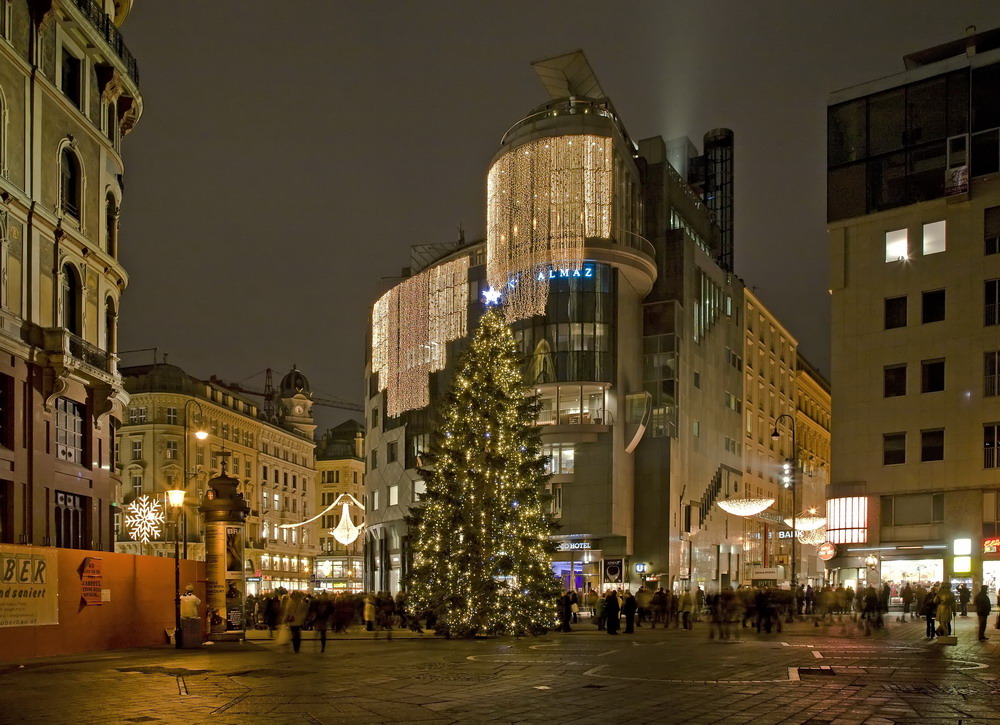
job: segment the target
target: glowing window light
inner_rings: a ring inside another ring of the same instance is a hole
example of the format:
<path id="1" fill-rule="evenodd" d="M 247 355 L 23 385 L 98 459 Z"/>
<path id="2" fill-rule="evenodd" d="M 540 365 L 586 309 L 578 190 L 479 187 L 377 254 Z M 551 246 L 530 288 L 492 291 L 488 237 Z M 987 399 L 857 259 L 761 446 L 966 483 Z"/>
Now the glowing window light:
<path id="1" fill-rule="evenodd" d="M 885 233 L 885 262 L 890 262 L 908 259 L 908 248 L 907 229 L 900 229 L 891 231 Z"/>
<path id="2" fill-rule="evenodd" d="M 498 159 L 489 170 L 487 190 L 487 278 L 492 289 L 507 289 L 505 316 L 509 322 L 544 313 L 549 287 L 547 275 L 538 275 L 551 265 L 558 268 L 574 269 L 582 266 L 585 240 L 589 238 L 610 238 L 611 213 L 614 197 L 613 173 L 614 161 L 613 143 L 610 138 L 591 135 L 540 138 L 512 149 Z"/>
<path id="3" fill-rule="evenodd" d="M 868 514 L 868 499 L 864 497 L 846 497 L 827 500 L 827 540 L 834 544 L 851 543 L 866 543 L 868 538 L 867 522 Z"/>

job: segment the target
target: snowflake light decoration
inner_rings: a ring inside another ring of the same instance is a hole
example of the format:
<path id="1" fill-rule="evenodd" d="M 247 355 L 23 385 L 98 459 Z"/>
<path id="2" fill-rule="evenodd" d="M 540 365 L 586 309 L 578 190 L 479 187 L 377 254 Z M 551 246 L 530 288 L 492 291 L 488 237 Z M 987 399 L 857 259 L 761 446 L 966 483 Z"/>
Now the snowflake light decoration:
<path id="1" fill-rule="evenodd" d="M 147 543 L 152 538 L 159 537 L 164 520 L 163 508 L 158 500 L 142 495 L 130 504 L 126 509 L 125 522 L 126 529 L 131 539 Z"/>

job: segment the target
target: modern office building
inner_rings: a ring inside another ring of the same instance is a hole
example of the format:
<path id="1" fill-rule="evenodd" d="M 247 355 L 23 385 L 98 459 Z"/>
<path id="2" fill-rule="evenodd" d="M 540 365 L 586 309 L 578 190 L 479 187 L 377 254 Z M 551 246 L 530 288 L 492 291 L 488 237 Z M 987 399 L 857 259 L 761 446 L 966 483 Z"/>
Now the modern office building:
<path id="1" fill-rule="evenodd" d="M 119 434 L 117 467 L 124 482 L 115 519 L 119 552 L 173 557 L 175 533 L 168 520 L 158 536 L 146 543 L 132 540 L 122 524 L 126 508 L 141 495 L 157 499 L 166 511 L 165 491 L 182 487 L 187 492 L 179 531 L 183 558 L 205 559 L 204 522 L 198 511 L 209 480 L 223 469 L 240 481 L 239 489 L 250 506 L 244 537 L 244 567 L 249 595 L 279 588 L 309 590 L 317 547 L 317 523 L 284 528 L 286 524 L 300 524 L 315 514 L 316 475 L 309 385 L 302 373 L 294 368 L 281 380 L 276 415 L 265 421 L 257 402 L 213 380 L 198 380 L 173 364 L 159 363 L 121 369 L 130 400 Z"/>
<path id="2" fill-rule="evenodd" d="M 837 404 L 833 424 L 833 474 L 828 505 L 828 536 L 839 548 L 832 562 L 843 582 L 868 577 L 897 583 L 969 579 L 994 585 L 1000 575 L 1000 551 L 997 547 L 1000 421 L 998 378 L 1000 347 L 1000 29 L 978 33 L 972 27 L 966 37 L 905 56 L 904 71 L 833 93 L 828 107 L 828 232 L 833 310 L 832 376 Z"/>
<path id="3" fill-rule="evenodd" d="M 748 578 L 747 537 L 762 528 L 718 506 L 747 502 L 744 472 L 744 286 L 732 271 L 732 133 L 720 128 L 706 134 L 706 154 L 700 155 L 688 139 L 633 141 L 581 51 L 532 64 L 552 98 L 515 123 L 503 137 L 487 174 L 487 239 L 414 247 L 402 279 L 373 304 L 367 372 L 366 589 L 395 591 L 405 584 L 412 551 L 404 518 L 426 488 L 419 469 L 433 426 L 431 413 L 488 300 L 499 297 L 525 359 L 526 382 L 540 399 L 543 447 L 549 458 L 551 511 L 559 523 L 553 572 L 567 587 L 599 589 L 646 580 L 668 588 L 735 584 Z M 785 348 L 785 408 L 794 414 L 794 341 Z"/>
<path id="4" fill-rule="evenodd" d="M 120 143 L 142 114 L 138 67 L 118 31 L 133 6 L 131 0 L 54 0 L 50 1 L 8 0 L 0 4 L 0 351 L 0 461 L 5 472 L 0 479 L 0 542 L 110 551 L 114 546 L 113 512 L 120 477 L 112 464 L 115 436 L 127 399 L 117 367 L 116 349 L 118 310 L 129 278 L 119 261 L 118 215 L 123 193 Z"/>
<path id="5" fill-rule="evenodd" d="M 314 508 L 319 512 L 325 511 L 320 522 L 315 571 L 315 588 L 355 593 L 363 590 L 364 539 L 362 527 L 364 520 L 365 425 L 355 420 L 348 420 L 326 432 L 316 443 L 316 470 L 317 482 Z"/>

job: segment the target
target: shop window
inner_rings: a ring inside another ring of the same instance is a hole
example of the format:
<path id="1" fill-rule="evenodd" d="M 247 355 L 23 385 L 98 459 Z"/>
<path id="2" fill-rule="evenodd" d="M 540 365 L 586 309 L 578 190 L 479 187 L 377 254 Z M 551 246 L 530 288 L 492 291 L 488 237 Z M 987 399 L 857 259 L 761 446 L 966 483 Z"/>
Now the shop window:
<path id="1" fill-rule="evenodd" d="M 945 290 L 934 290 L 922 292 L 922 323 L 925 324 L 945 320 Z"/>
<path id="2" fill-rule="evenodd" d="M 946 224 L 944 220 L 923 224 L 923 254 L 927 255 L 944 252 L 946 248 Z"/>
<path id="3" fill-rule="evenodd" d="M 884 377 L 883 392 L 885 398 L 903 396 L 906 394 L 906 374 L 907 366 L 904 364 L 888 366 L 884 367 Z"/>
<path id="4" fill-rule="evenodd" d="M 939 461 L 944 459 L 944 429 L 921 430 L 921 462 Z"/>
<path id="5" fill-rule="evenodd" d="M 921 366 L 921 392 L 926 393 L 943 391 L 945 386 L 945 362 L 943 359 L 922 361 Z"/>
<path id="6" fill-rule="evenodd" d="M 900 297 L 886 298 L 884 301 L 884 329 L 891 329 L 905 327 L 907 324 L 907 299 L 905 295 Z"/>
<path id="7" fill-rule="evenodd" d="M 883 434 L 883 465 L 892 465 L 905 463 L 905 450 L 906 436 L 905 432 L 900 432 L 896 433 Z"/>

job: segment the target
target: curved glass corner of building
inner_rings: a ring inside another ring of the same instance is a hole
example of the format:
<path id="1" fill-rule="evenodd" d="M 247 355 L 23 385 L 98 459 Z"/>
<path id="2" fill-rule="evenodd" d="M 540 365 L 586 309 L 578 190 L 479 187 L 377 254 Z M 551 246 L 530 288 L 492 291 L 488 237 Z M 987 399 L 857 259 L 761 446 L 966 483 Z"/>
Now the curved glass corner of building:
<path id="1" fill-rule="evenodd" d="M 518 321 L 512 325 L 514 336 L 525 358 L 525 376 L 528 383 L 537 389 L 564 382 L 588 382 L 609 384 L 615 381 L 615 305 L 616 283 L 615 271 L 611 265 L 587 261 L 578 270 L 551 269 L 549 293 L 545 315 Z"/>

